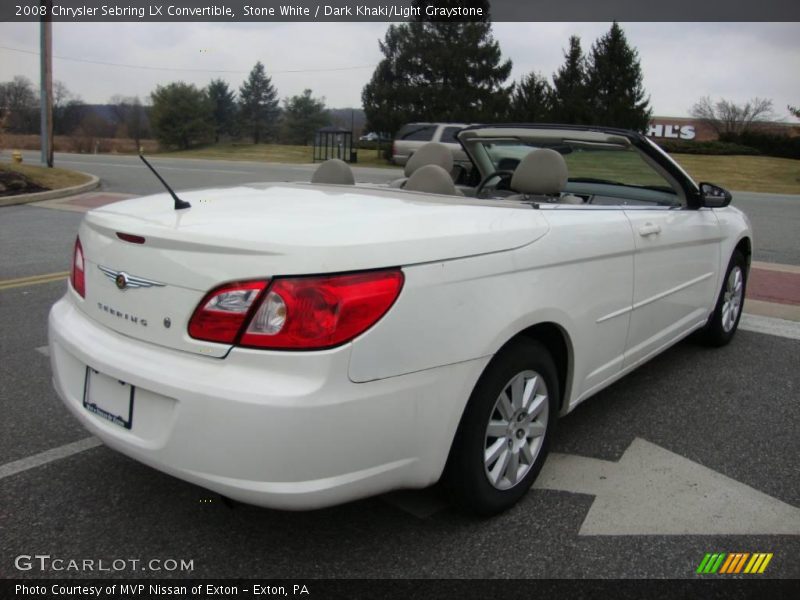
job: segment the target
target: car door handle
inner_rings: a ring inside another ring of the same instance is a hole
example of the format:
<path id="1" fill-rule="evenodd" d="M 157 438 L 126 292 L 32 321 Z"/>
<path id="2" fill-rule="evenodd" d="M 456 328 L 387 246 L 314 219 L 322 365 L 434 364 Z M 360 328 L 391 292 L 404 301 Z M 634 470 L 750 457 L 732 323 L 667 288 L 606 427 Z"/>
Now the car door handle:
<path id="1" fill-rule="evenodd" d="M 652 235 L 658 234 L 661 232 L 661 228 L 658 224 L 647 223 L 639 227 L 638 231 L 641 236 L 646 237 Z"/>

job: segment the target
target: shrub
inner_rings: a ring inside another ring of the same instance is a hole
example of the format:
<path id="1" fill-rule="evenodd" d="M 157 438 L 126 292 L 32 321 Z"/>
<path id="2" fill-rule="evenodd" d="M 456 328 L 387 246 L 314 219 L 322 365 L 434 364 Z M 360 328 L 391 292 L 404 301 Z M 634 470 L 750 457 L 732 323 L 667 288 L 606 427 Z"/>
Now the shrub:
<path id="1" fill-rule="evenodd" d="M 759 155 L 762 153 L 757 149 L 744 144 L 725 141 L 703 141 L 699 142 L 680 140 L 665 140 L 657 142 L 662 149 L 669 153 L 693 154 L 708 155 Z"/>
<path id="2" fill-rule="evenodd" d="M 784 158 L 800 159 L 800 136 L 791 137 L 786 135 L 753 131 L 746 131 L 739 134 L 724 134 L 721 137 L 724 141 L 746 145 L 755 148 L 763 155 Z"/>

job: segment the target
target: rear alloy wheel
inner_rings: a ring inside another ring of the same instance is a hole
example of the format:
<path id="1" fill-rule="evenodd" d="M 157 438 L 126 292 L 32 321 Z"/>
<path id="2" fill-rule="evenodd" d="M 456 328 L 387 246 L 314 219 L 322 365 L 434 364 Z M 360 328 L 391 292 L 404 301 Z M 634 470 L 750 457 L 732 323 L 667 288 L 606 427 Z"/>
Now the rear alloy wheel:
<path id="1" fill-rule="evenodd" d="M 471 396 L 456 435 L 447 468 L 446 479 L 458 504 L 472 512 L 488 515 L 498 513 L 511 507 L 527 492 L 543 465 L 557 414 L 558 382 L 555 365 L 547 350 L 538 342 L 521 339 L 510 344 L 495 357 L 480 379 Z"/>
<path id="2" fill-rule="evenodd" d="M 704 342 L 713 346 L 723 346 L 730 342 L 734 335 L 740 321 L 745 296 L 747 279 L 747 270 L 746 261 L 742 253 L 737 250 L 732 255 L 715 308 L 706 326 L 701 332 L 701 337 Z"/>
<path id="3" fill-rule="evenodd" d="M 485 473 L 490 482 L 496 489 L 503 490 L 511 489 L 522 481 L 533 466 L 542 448 L 547 427 L 549 412 L 549 400 L 548 391 L 542 375 L 530 369 L 519 373 L 510 380 L 498 397 L 486 429 L 484 453 L 484 463 Z"/>

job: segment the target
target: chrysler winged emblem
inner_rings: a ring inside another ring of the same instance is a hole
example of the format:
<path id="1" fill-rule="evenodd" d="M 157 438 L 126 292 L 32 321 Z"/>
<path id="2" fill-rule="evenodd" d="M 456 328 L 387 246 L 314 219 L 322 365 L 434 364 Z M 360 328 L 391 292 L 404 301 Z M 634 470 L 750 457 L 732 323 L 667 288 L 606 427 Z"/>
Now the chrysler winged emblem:
<path id="1" fill-rule="evenodd" d="M 131 275 L 122 271 L 117 271 L 98 264 L 98 269 L 102 271 L 108 278 L 114 282 L 117 288 L 123 291 L 127 289 L 132 289 L 156 287 L 164 287 L 165 284 L 155 281 Z"/>

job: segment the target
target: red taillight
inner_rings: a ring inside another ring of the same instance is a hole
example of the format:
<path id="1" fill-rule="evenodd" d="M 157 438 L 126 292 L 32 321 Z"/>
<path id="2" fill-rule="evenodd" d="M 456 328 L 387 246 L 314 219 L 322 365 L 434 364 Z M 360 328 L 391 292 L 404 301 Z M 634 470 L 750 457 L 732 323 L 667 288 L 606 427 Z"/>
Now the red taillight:
<path id="1" fill-rule="evenodd" d="M 268 281 L 261 281 L 239 282 L 223 285 L 213 290 L 205 296 L 195 311 L 189 323 L 189 333 L 191 337 L 203 340 L 224 343 L 234 343 L 247 318 L 249 312 L 258 296 L 268 284 Z"/>
<path id="2" fill-rule="evenodd" d="M 81 297 L 85 298 L 85 263 L 82 246 L 79 237 L 76 240 L 74 247 L 70 281 L 73 288 Z"/>
<path id="3" fill-rule="evenodd" d="M 329 276 L 286 278 L 275 279 L 266 291 L 266 281 L 231 284 L 215 290 L 206 296 L 192 317 L 189 328 L 190 336 L 200 339 L 238 344 L 242 346 L 271 349 L 319 349 L 333 347 L 351 340 L 371 327 L 387 312 L 399 295 L 405 277 L 399 269 Z M 245 289 L 257 290 L 251 299 L 235 318 L 208 308 L 218 295 Z M 260 297 L 256 307 L 253 303 L 256 297 Z M 246 318 L 248 326 L 242 328 Z"/>

